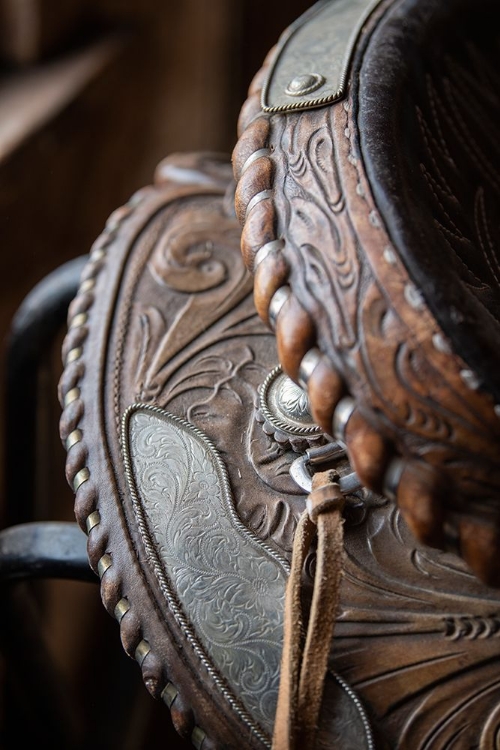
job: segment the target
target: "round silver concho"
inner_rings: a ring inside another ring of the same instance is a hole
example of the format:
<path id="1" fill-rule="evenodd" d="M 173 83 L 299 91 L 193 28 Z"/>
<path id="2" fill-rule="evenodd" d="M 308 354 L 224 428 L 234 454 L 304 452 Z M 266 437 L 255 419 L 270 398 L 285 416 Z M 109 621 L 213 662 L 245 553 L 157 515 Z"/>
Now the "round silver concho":
<path id="1" fill-rule="evenodd" d="M 259 390 L 259 402 L 258 407 L 261 414 L 272 427 L 288 435 L 306 438 L 316 438 L 323 435 L 321 428 L 315 424 L 310 411 L 309 400 L 306 392 L 283 373 L 282 368 L 278 365 L 269 374 Z"/>

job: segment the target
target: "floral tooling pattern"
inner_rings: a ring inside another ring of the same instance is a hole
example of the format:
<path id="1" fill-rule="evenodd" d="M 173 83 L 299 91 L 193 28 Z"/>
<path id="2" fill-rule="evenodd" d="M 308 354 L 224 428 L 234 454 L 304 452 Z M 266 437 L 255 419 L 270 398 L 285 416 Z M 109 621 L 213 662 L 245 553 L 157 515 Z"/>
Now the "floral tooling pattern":
<path id="1" fill-rule="evenodd" d="M 128 433 L 134 492 L 145 520 L 162 573 L 160 582 L 176 599 L 201 640 L 210 659 L 228 684 L 238 686 L 237 693 L 243 705 L 266 731 L 272 731 L 278 688 L 282 637 L 286 566 L 277 555 L 265 549 L 239 521 L 234 511 L 223 466 L 216 452 L 200 432 L 187 423 L 162 410 L 139 408 L 130 417 Z"/>

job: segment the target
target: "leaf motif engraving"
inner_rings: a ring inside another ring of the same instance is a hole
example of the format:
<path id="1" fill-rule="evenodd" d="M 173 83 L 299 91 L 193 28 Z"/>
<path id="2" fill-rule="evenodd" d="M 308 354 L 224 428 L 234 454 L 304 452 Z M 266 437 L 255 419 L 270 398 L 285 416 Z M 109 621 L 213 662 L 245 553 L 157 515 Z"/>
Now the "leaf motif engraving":
<path id="1" fill-rule="evenodd" d="M 128 414 L 124 433 L 129 460 L 129 482 L 151 562 L 165 595 L 179 604 L 188 625 L 202 643 L 208 658 L 227 684 L 232 686 L 247 711 L 266 732 L 272 731 L 278 687 L 282 637 L 284 596 L 287 572 L 286 562 L 259 541 L 242 525 L 235 513 L 224 468 L 215 450 L 201 432 L 185 422 L 160 409 L 136 406 Z"/>
<path id="2" fill-rule="evenodd" d="M 148 369 L 142 375 L 137 391 L 142 400 L 152 401 L 162 389 L 180 360 L 190 357 L 189 347 L 220 321 L 252 291 L 252 280 L 245 268 L 239 251 L 239 231 L 234 220 L 221 212 L 218 223 L 210 212 L 205 213 L 201 207 L 187 215 L 183 212 L 173 219 L 157 241 L 148 264 L 150 272 L 157 283 L 179 294 L 184 304 L 162 330 L 153 319 L 157 315 L 151 307 L 141 311 L 144 322 L 140 346 L 147 352 Z M 148 335 L 154 324 L 154 335 Z"/>
<path id="3" fill-rule="evenodd" d="M 348 529 L 346 540 L 347 556 L 342 597 L 342 610 L 336 631 L 337 640 L 333 653 L 336 666 L 346 674 L 360 694 L 383 720 L 384 734 L 392 746 L 405 750 L 454 750 L 470 748 L 497 750 L 496 739 L 499 723 L 497 708 L 500 698 L 500 599 L 498 592 L 479 583 L 458 557 L 415 544 L 398 511 L 390 503 L 371 509 L 365 529 Z M 481 732 L 486 739 L 479 744 Z"/>

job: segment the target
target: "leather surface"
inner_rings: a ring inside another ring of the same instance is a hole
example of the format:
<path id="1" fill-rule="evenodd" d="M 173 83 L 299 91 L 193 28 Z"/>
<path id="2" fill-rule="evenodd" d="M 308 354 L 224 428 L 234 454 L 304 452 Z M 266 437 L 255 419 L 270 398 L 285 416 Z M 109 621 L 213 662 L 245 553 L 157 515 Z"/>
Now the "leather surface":
<path id="1" fill-rule="evenodd" d="M 330 435 L 336 433 L 347 396 L 354 408 L 338 434 L 346 443 L 352 463 L 365 484 L 377 492 L 384 488 L 397 502 L 416 536 L 429 545 L 457 549 L 484 581 L 499 586 L 498 555 L 500 405 L 497 399 L 498 353 L 496 227 L 495 219 L 495 110 L 497 97 L 491 3 L 387 0 L 377 6 L 364 28 L 354 55 L 348 95 L 343 102 L 301 113 L 267 114 L 260 108 L 260 92 L 274 54 L 255 78 L 240 116 L 240 138 L 232 158 L 237 179 L 236 210 L 243 225 L 242 250 L 248 268 L 255 272 L 255 299 L 258 313 L 275 331 L 281 364 L 290 377 L 307 385 L 314 417 Z M 457 94 L 457 81 L 468 94 L 470 106 Z"/>
<path id="2" fill-rule="evenodd" d="M 235 155 L 236 171 L 244 171 L 236 197 L 237 210 L 246 220 L 241 246 L 250 268 L 261 245 L 274 241 L 268 278 L 257 268 L 255 305 L 266 320 L 265 295 L 287 282 L 292 294 L 277 317 L 276 338 L 258 318 L 252 298 L 253 283 L 239 256 L 240 234 L 233 211 L 234 189 L 226 162 L 204 156 L 174 157 L 161 164 L 154 183 L 116 212 L 94 247 L 78 295 L 70 309 L 60 393 L 64 409 L 60 431 L 68 450 L 67 475 L 76 492 L 76 515 L 89 535 L 89 559 L 99 574 L 104 605 L 119 621 L 123 648 L 140 664 L 148 691 L 169 705 L 177 730 L 199 747 L 268 747 L 273 710 L 258 697 L 277 676 L 268 649 L 279 650 L 280 599 L 303 494 L 289 477 L 290 463 L 305 446 L 291 440 L 255 410 L 259 386 L 278 361 L 297 380 L 301 360 L 313 345 L 322 350 L 314 384 L 317 403 L 330 401 L 321 415 L 327 423 L 343 394 L 355 398 L 346 443 L 356 468 L 376 486 L 392 455 L 404 456 L 407 493 L 397 498 L 406 511 L 439 509 L 426 468 L 450 479 L 438 497 L 454 520 L 478 510 L 495 526 L 495 507 L 488 483 L 496 485 L 498 428 L 491 395 L 462 379 L 467 370 L 459 348 L 468 331 L 461 325 L 451 349 L 441 346 L 447 317 L 439 318 L 445 299 L 428 292 L 424 274 L 437 278 L 463 248 L 447 247 L 445 261 L 422 258 L 422 283 L 411 265 L 430 245 L 411 244 L 428 230 L 426 212 L 439 216 L 425 190 L 443 178 L 419 167 L 428 151 L 415 136 L 415 101 L 425 111 L 430 68 L 401 37 L 439 39 L 438 3 L 398 0 L 382 3 L 358 56 L 349 101 L 310 114 L 263 117 L 260 107 L 261 74 L 240 119 L 243 135 Z M 415 541 L 395 504 L 374 492 L 362 491 L 346 515 L 344 570 L 318 747 L 372 748 L 368 724 L 374 727 L 376 747 L 403 750 L 496 750 L 500 728 L 498 668 L 500 623 L 498 592 L 479 581 L 460 558 Z M 488 262 L 475 270 L 490 282 L 470 290 L 468 272 L 457 273 L 457 297 L 479 332 L 495 276 Z M 411 212 L 406 188 L 421 175 L 422 213 Z M 306 605 L 316 558 L 312 550 L 304 569 Z M 396 127 L 408 124 L 409 142 L 398 147 Z M 477 197 L 475 218 L 486 215 L 489 199 Z M 400 175 L 395 178 L 393 145 L 401 155 Z M 469 505 L 455 495 L 456 483 L 462 482 Z M 393 69 L 405 49 L 409 68 Z M 400 92 L 402 107 L 395 109 L 389 93 Z M 434 228 L 441 237 L 450 211 Z M 384 59 L 375 96 L 378 58 Z M 442 142 L 445 119 L 434 138 Z M 398 230 L 409 232 L 400 246 Z M 489 368 L 487 352 L 479 365 Z"/>
<path id="3" fill-rule="evenodd" d="M 437 320 L 484 387 L 500 400 L 499 358 L 500 328 L 500 277 L 498 219 L 500 156 L 498 145 L 499 102 L 498 67 L 499 56 L 498 3 L 485 0 L 473 3 L 460 0 L 441 2 L 408 0 L 395 3 L 370 39 L 354 75 L 355 96 L 359 97 L 359 123 L 362 152 L 374 195 L 390 235 L 395 242 L 408 269 Z"/>
<path id="4" fill-rule="evenodd" d="M 269 712 L 280 652 L 280 605 L 297 519 L 304 506 L 304 495 L 291 479 L 288 468 L 297 455 L 278 428 L 269 426 L 255 411 L 258 388 L 277 361 L 275 339 L 258 319 L 252 301 L 252 283 L 238 252 L 239 231 L 232 209 L 232 189 L 226 164 L 193 156 L 168 159 L 158 170 L 156 184 L 141 191 L 113 215 L 93 248 L 78 294 L 69 311 L 69 329 L 63 349 L 65 368 L 59 389 L 62 404 L 61 435 L 67 446 L 67 476 L 76 491 L 75 512 L 88 537 L 89 559 L 101 578 L 102 602 L 120 624 L 120 636 L 126 652 L 139 663 L 149 693 L 167 704 L 178 732 L 202 748 L 263 748 L 270 743 Z M 339 745 L 345 750 L 370 749 L 372 725 L 376 749 L 437 750 L 461 738 L 463 750 L 478 740 L 481 750 L 494 750 L 498 731 L 500 603 L 497 592 L 479 583 L 460 559 L 416 543 L 393 504 L 374 493 L 361 492 L 350 505 L 345 518 L 345 559 L 339 608 L 320 723 L 319 749 Z M 314 548 L 305 560 L 304 603 L 307 609 L 315 563 Z M 344 459 L 338 470 L 349 471 Z"/>

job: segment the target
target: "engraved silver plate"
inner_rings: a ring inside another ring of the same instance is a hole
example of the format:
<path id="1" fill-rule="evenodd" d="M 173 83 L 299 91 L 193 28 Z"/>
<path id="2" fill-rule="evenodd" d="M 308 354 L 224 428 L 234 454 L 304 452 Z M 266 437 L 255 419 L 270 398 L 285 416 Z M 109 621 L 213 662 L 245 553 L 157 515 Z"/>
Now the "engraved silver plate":
<path id="1" fill-rule="evenodd" d="M 350 64 L 356 43 L 365 22 L 382 0 L 329 0 L 316 4 L 285 32 L 281 40 L 262 94 L 262 106 L 265 112 L 280 112 L 318 107 L 339 100 L 345 95 Z"/>
<path id="2" fill-rule="evenodd" d="M 321 429 L 314 421 L 310 411 L 308 396 L 306 392 L 283 373 L 282 368 L 278 366 L 272 370 L 260 388 L 259 408 L 262 414 L 270 423 L 274 427 L 286 433 L 303 436 L 318 436 L 323 434 Z"/>
<path id="3" fill-rule="evenodd" d="M 139 530 L 147 552 L 148 561 L 171 611 L 183 633 L 220 692 L 254 735 L 269 749 L 277 701 L 283 632 L 284 603 L 288 564 L 278 553 L 244 526 L 236 513 L 225 466 L 217 450 L 201 430 L 164 410 L 147 404 L 134 404 L 125 412 L 122 422 L 122 440 L 127 479 Z M 375 750 L 368 718 L 358 697 L 339 675 L 332 672 L 335 705 L 339 709 L 328 720 L 331 734 L 338 738 L 345 734 L 345 717 L 349 716 L 360 750 Z"/>
<path id="4" fill-rule="evenodd" d="M 145 405 L 135 405 L 124 415 L 123 432 L 128 480 L 140 529 L 153 569 L 171 609 L 183 630 L 203 652 L 205 665 L 225 694 L 229 684 L 234 690 L 226 696 L 232 703 L 242 703 L 241 716 L 256 734 L 272 732 L 278 690 L 283 628 L 284 598 L 288 567 L 284 559 L 250 532 L 241 522 L 235 512 L 225 468 L 215 448 L 200 430 L 163 410 Z"/>

